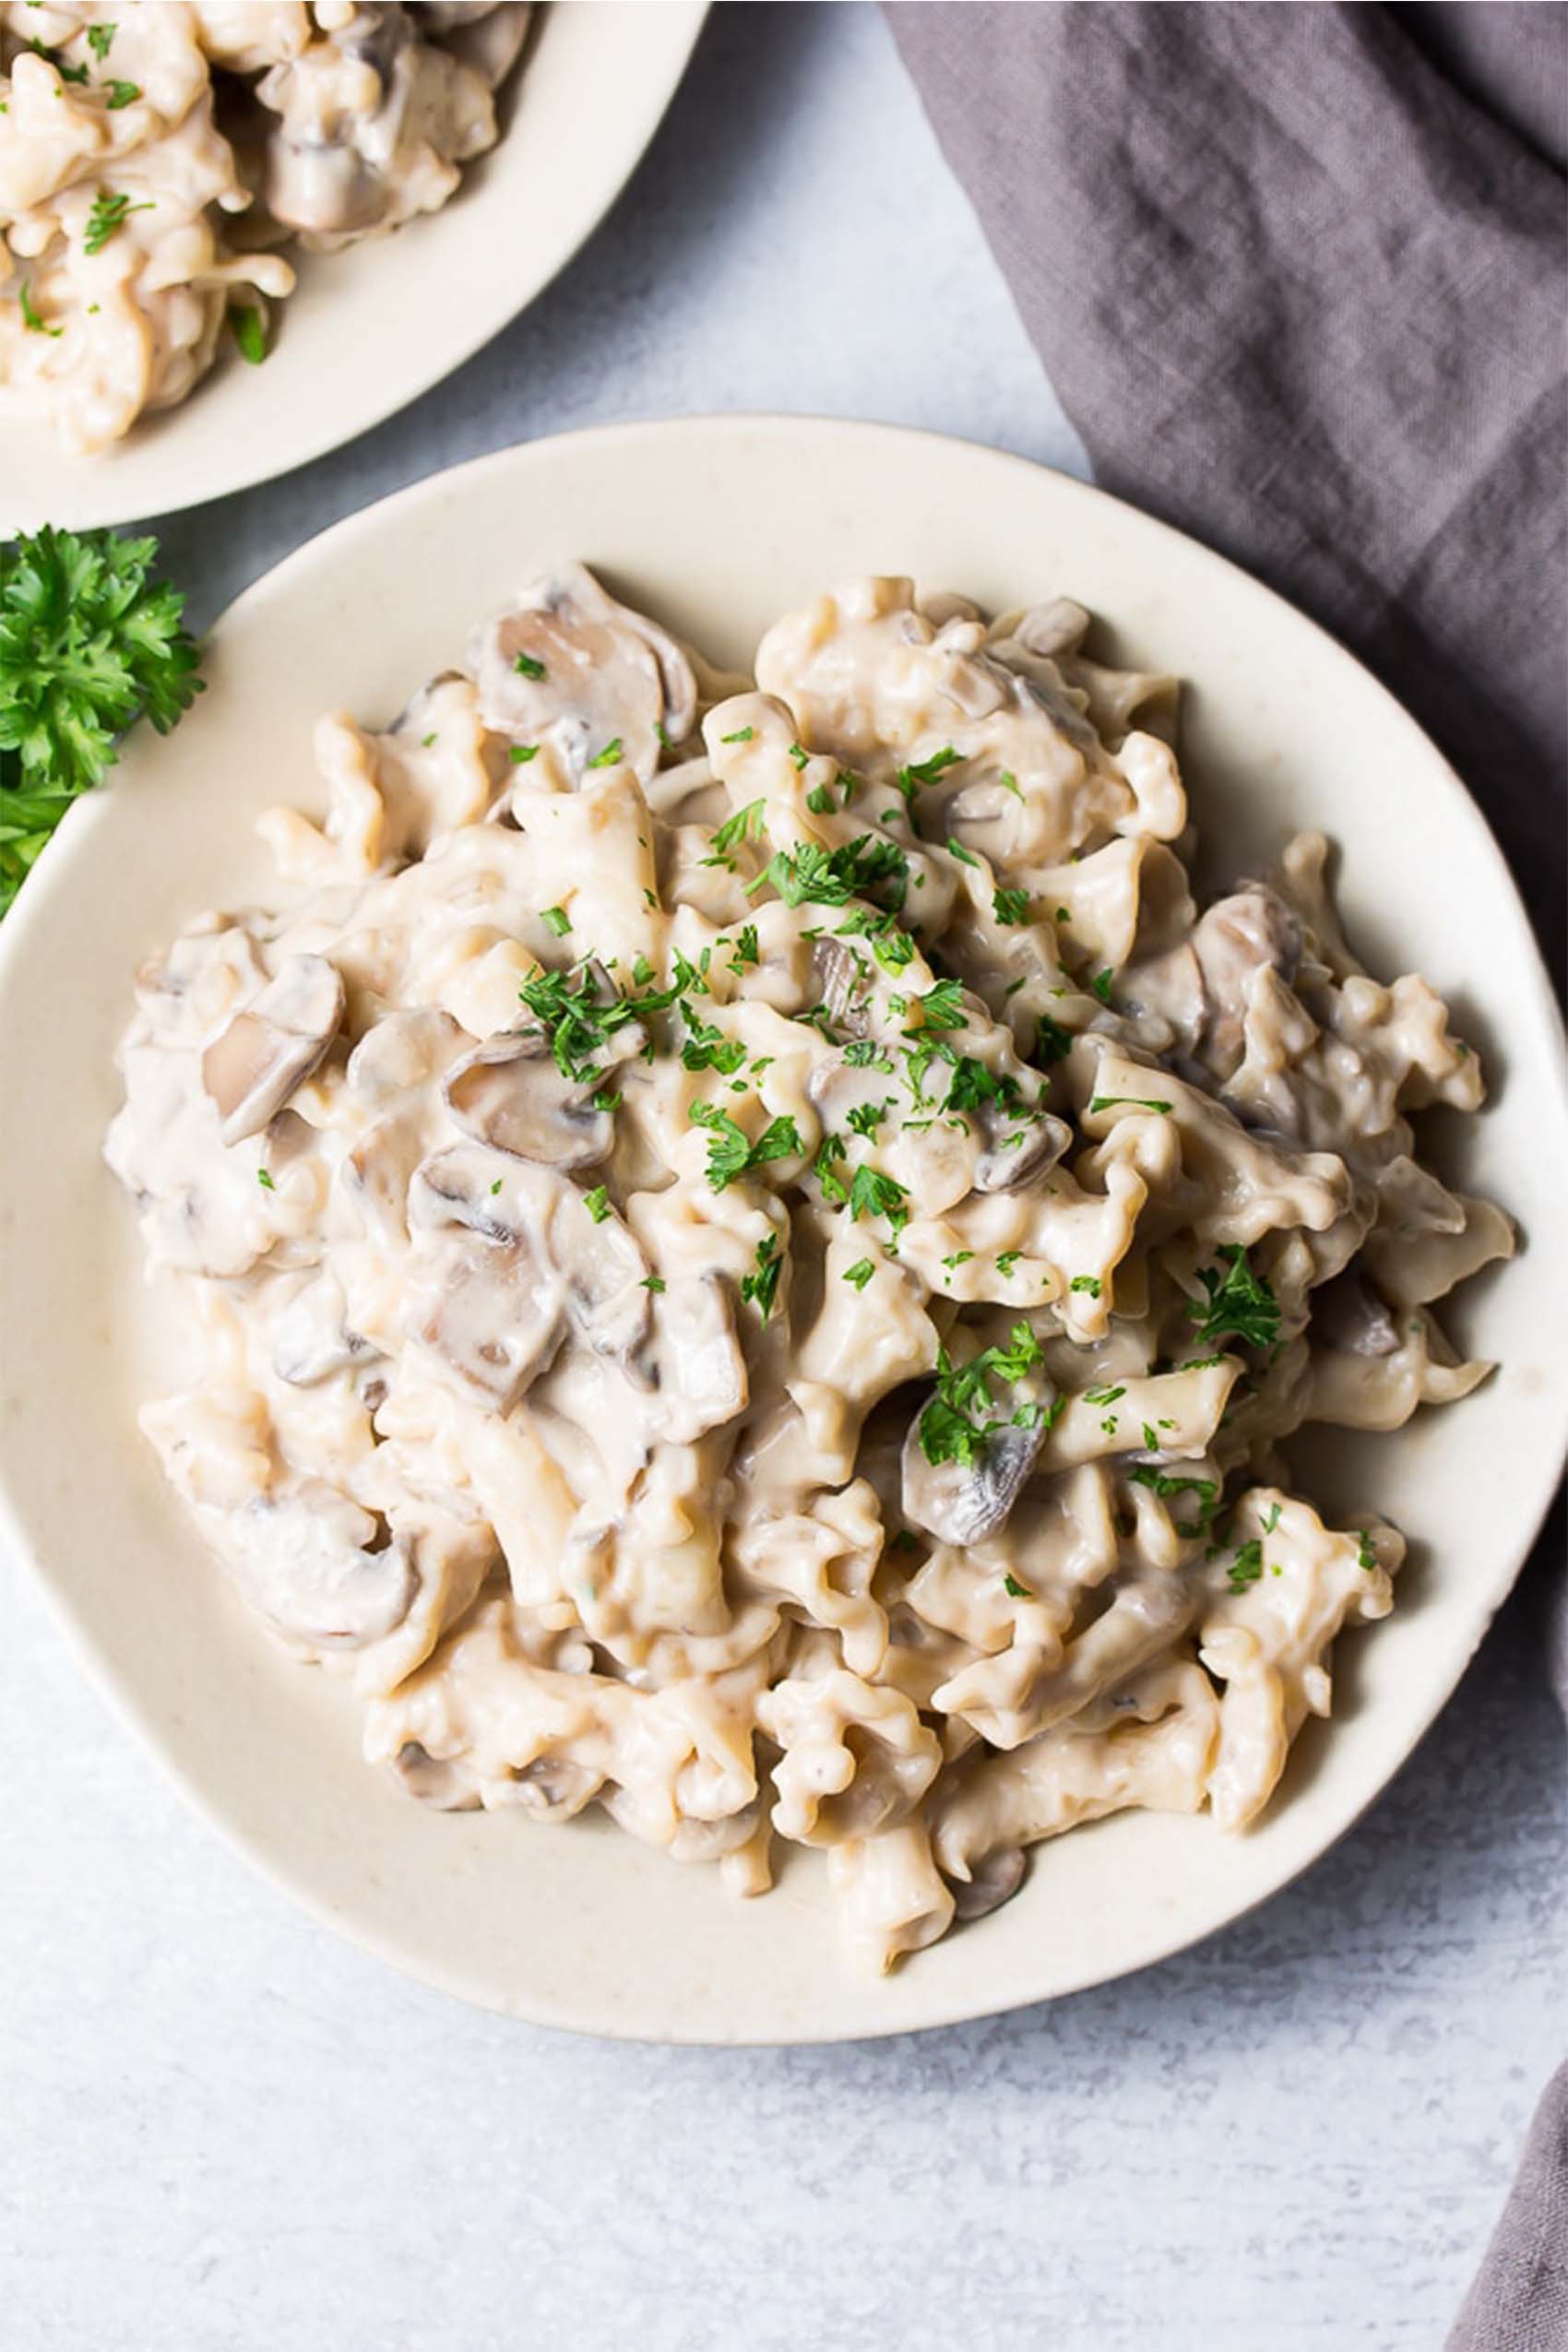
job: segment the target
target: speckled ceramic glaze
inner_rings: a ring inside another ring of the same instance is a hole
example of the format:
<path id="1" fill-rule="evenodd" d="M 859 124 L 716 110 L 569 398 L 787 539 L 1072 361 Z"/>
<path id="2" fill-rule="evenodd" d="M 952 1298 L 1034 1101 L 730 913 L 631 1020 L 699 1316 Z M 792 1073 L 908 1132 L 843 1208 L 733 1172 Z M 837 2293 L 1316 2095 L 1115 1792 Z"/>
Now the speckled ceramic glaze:
<path id="1" fill-rule="evenodd" d="M 611 429 L 534 445 L 444 474 L 339 525 L 243 596 L 213 634 L 208 695 L 169 742 L 136 735 L 111 789 L 78 804 L 0 933 L 0 1279 L 6 1337 L 0 1383 L 0 1488 L 12 1530 L 108 1693 L 222 1832 L 321 1917 L 427 1980 L 506 2013 L 598 2032 L 687 2041 L 801 2040 L 871 2035 L 993 2011 L 1093 1983 L 1173 1952 L 1266 1896 L 1324 1850 L 1386 1782 L 1445 1700 L 1522 1561 L 1558 1475 L 1568 1401 L 1562 1180 L 1568 1158 L 1560 1030 L 1547 981 L 1500 855 L 1465 791 L 1413 722 L 1345 652 L 1278 600 L 1197 546 L 1081 484 L 978 447 L 868 425 L 736 418 Z M 1383 1507 L 1412 1540 L 1394 1617 L 1338 1644 L 1334 1723 L 1309 1725 L 1263 1823 L 1227 1841 L 1205 1820 L 1127 1815 L 1042 1847 L 1016 1900 L 878 1982 L 856 1978 L 840 1958 L 816 1857 L 788 1855 L 776 1893 L 749 1906 L 596 1821 L 552 1830 L 511 1816 L 429 1814 L 359 1761 L 354 1713 L 341 1685 L 279 1654 L 204 1553 L 134 1427 L 137 1401 L 177 1378 L 180 1337 L 149 1316 L 130 1209 L 99 1159 L 134 963 L 196 912 L 275 890 L 252 821 L 279 798 L 318 803 L 309 730 L 333 706 L 383 724 L 417 683 L 457 657 L 472 622 L 546 564 L 576 553 L 716 657 L 740 662 L 777 612 L 849 572 L 896 568 L 997 607 L 1066 592 L 1105 616 L 1114 659 L 1176 669 L 1190 681 L 1182 758 L 1210 880 L 1247 871 L 1295 825 L 1321 826 L 1344 849 L 1341 901 L 1351 937 L 1376 970 L 1426 972 L 1486 1058 L 1495 1100 L 1479 1121 L 1430 1123 L 1429 1145 L 1445 1177 L 1503 1201 L 1524 1228 L 1521 1257 L 1466 1288 L 1451 1322 L 1459 1345 L 1503 1363 L 1477 1396 L 1384 1440 L 1322 1431 L 1295 1447 L 1301 1485 L 1334 1508 Z"/>

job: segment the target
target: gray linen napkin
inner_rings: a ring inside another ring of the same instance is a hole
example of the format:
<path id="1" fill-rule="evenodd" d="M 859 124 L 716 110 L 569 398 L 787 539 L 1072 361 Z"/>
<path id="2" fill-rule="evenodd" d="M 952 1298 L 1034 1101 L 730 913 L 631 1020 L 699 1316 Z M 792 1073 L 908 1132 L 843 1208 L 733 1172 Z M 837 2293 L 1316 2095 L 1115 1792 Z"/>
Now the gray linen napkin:
<path id="1" fill-rule="evenodd" d="M 1568 750 L 1568 513 L 1565 509 L 1568 10 L 1556 6 L 886 5 L 886 14 L 947 158 L 968 190 L 1031 335 L 1102 484 L 1220 549 L 1310 612 L 1359 653 L 1421 719 L 1471 787 L 1503 843 L 1551 956 L 1562 952 Z M 1568 2066 L 1544 2094 L 1515 2186 L 1448 2352 L 1563 2352 L 1568 2346 Z M 1568 1637 L 1559 1622 L 1554 1681 L 1568 1706 Z"/>

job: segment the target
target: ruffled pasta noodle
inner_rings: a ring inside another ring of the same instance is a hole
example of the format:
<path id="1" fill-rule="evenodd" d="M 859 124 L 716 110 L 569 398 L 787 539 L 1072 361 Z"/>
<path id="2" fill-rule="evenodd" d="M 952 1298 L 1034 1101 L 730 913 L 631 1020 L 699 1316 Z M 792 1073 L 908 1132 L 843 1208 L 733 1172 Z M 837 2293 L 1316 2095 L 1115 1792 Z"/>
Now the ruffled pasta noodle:
<path id="1" fill-rule="evenodd" d="M 519 53 L 529 9 L 515 0 L 422 0 L 419 7 L 334 0 L 0 0 L 0 415 L 47 417 L 67 452 L 96 452 L 126 434 L 141 413 L 181 402 L 215 362 L 226 312 L 233 310 L 240 349 L 254 361 L 264 356 L 270 310 L 295 289 L 295 269 L 272 247 L 293 237 L 306 249 L 331 252 L 440 208 L 459 185 L 462 166 L 495 143 L 494 89 Z"/>
<path id="2" fill-rule="evenodd" d="M 1431 1303 L 1514 1243 L 1500 1211 L 1450 1192 L 1417 1159 L 1411 1112 L 1480 1104 L 1480 1070 L 1424 980 L 1363 973 L 1330 912 L 1317 837 L 1199 911 L 1188 886 L 1173 681 L 1094 664 L 1082 610 L 1063 601 L 993 619 L 893 578 L 850 583 L 769 630 L 750 681 L 726 678 L 574 566 L 531 587 L 382 733 L 334 715 L 316 732 L 327 812 L 264 819 L 293 906 L 203 917 L 140 973 L 108 1159 L 136 1197 L 150 1264 L 185 1294 L 202 1360 L 196 1385 L 145 1408 L 142 1426 L 205 1538 L 271 1630 L 299 1656 L 350 1676 L 364 1711 L 366 1752 L 429 1802 L 567 1820 L 591 1804 L 679 1859 L 716 1859 L 739 1892 L 766 1889 L 774 1837 L 825 1848 L 850 1946 L 877 1968 L 1009 1896 L 1031 1845 L 1125 1806 L 1198 1812 L 1234 1832 L 1265 1806 L 1305 1716 L 1328 1714 L 1334 1636 L 1389 1610 L 1403 1539 L 1372 1509 L 1336 1527 L 1290 1489 L 1278 1442 L 1309 1419 L 1384 1430 L 1473 1387 L 1489 1367 L 1455 1361 Z"/>

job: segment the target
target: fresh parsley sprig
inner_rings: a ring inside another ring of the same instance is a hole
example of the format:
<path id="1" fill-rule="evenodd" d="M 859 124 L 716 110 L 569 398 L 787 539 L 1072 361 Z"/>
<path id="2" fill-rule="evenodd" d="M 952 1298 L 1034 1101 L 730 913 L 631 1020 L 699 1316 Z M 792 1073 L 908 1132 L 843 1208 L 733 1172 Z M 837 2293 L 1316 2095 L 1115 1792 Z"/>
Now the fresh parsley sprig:
<path id="1" fill-rule="evenodd" d="M 1269 1282 L 1251 1270 L 1245 1247 L 1231 1244 L 1218 1252 L 1225 1266 L 1200 1268 L 1197 1277 L 1206 1296 L 1203 1301 L 1189 1301 L 1186 1313 L 1198 1326 L 1198 1338 L 1212 1347 L 1226 1333 L 1261 1349 L 1273 1348 L 1278 1338 L 1281 1308 Z"/>
<path id="2" fill-rule="evenodd" d="M 184 597 L 153 572 L 157 541 L 103 531 L 77 534 L 47 528 L 0 550 L 0 917 L 4 914 L 74 798 L 101 782 L 117 757 L 116 740 L 142 715 L 162 734 L 172 728 L 201 689 L 196 646 L 183 625 Z"/>

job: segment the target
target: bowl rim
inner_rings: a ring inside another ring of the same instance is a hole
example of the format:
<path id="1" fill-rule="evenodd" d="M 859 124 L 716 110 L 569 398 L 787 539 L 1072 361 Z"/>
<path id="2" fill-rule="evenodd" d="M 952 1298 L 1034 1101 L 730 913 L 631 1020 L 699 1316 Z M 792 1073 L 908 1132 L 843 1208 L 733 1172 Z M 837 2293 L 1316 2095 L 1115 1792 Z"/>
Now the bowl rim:
<path id="1" fill-rule="evenodd" d="M 1249 1914 L 1311 1869 L 1386 1789 L 1446 1705 L 1535 1545 L 1562 1479 L 1562 1464 L 1545 1449 L 1491 1577 L 1467 1598 L 1443 1678 L 1430 1677 L 1420 1717 L 1347 1813 L 1240 1902 L 1227 1897 L 1222 1914 L 1195 1930 L 1161 1930 L 1153 1921 L 1111 1966 L 1096 1965 L 1039 1994 L 985 1990 L 961 2002 L 933 1998 L 926 2013 L 902 2013 L 883 2028 L 855 2023 L 743 2033 L 625 2026 L 588 2005 L 493 1998 L 406 1950 L 393 1935 L 339 1910 L 295 1876 L 260 1835 L 235 1822 L 164 1744 L 116 1675 L 111 1657 L 45 1562 L 46 1537 L 31 1533 L 26 1503 L 14 1491 L 0 1424 L 0 1538 L 27 1570 L 97 1689 L 195 1811 L 255 1870 L 315 1918 L 410 1978 L 454 1998 L 535 2025 L 653 2045 L 739 2048 L 874 2040 L 1009 2013 L 1108 1983 L 1196 1946 Z M 211 644 L 293 590 L 324 554 L 344 552 L 414 511 L 468 493 L 492 476 L 584 449 L 754 434 L 787 442 L 849 436 L 914 459 L 932 448 L 962 449 L 1023 479 L 1051 475 L 1055 494 L 1092 511 L 1106 505 L 1182 550 L 1181 561 L 1216 567 L 1324 643 L 1340 661 L 1353 663 L 1418 754 L 1452 787 L 1453 814 L 1470 828 L 1469 854 L 1490 861 L 1512 904 L 1531 978 L 1534 1012 L 1558 1050 L 1554 1105 L 1561 1133 L 1568 1133 L 1568 1052 L 1561 1011 L 1533 926 L 1491 826 L 1460 777 L 1403 705 L 1331 633 L 1226 556 L 1095 485 L 984 443 L 916 427 L 772 410 L 621 421 L 518 443 L 424 477 L 325 527 L 241 591 L 207 633 Z M 69 885 L 70 861 L 50 847 L 0 928 L 0 1008 L 33 935 Z M 106 816 L 111 796 L 93 792 L 74 805 L 67 826 L 74 839 Z M 1559 1412 L 1568 1446 L 1568 1397 Z"/>

